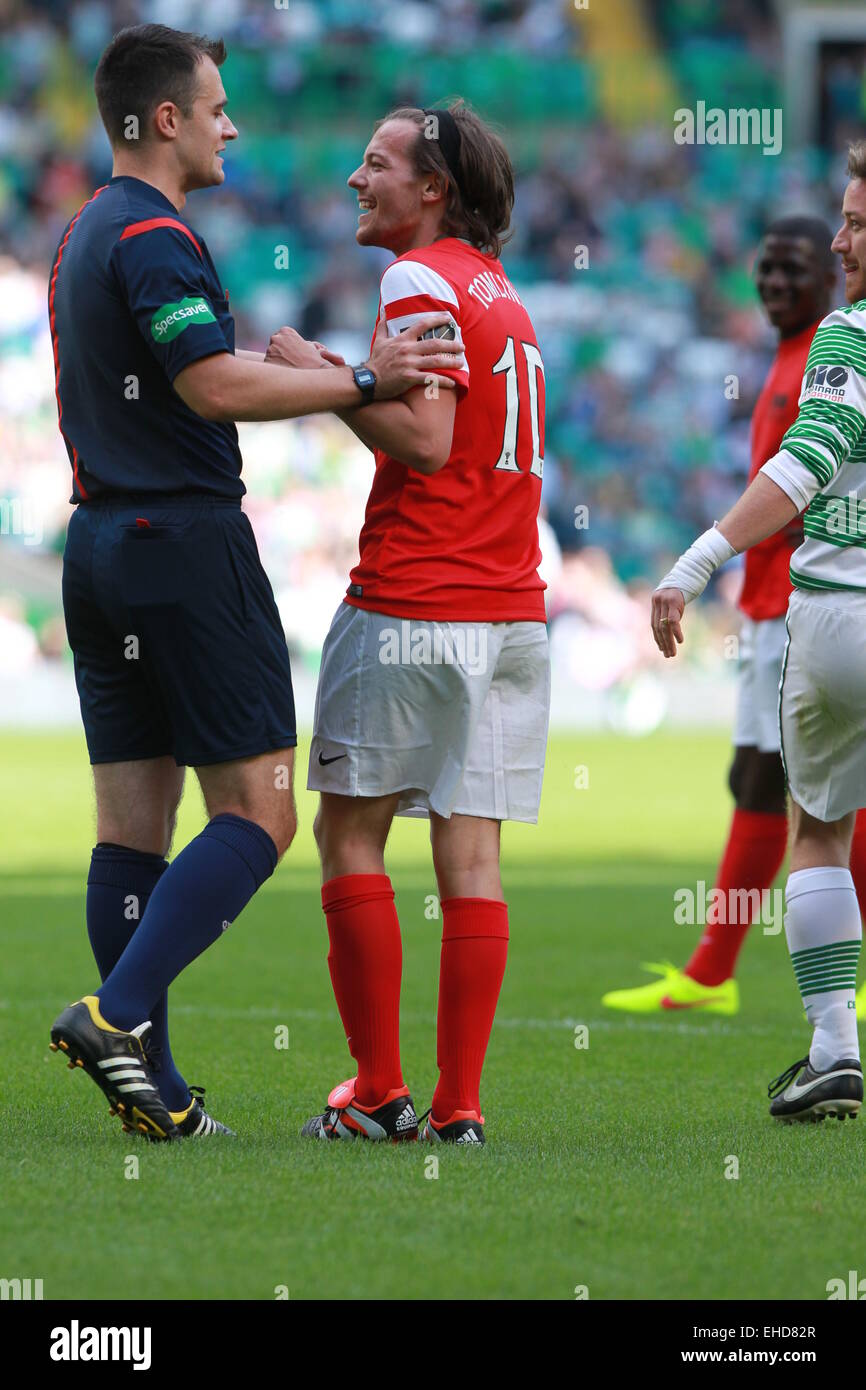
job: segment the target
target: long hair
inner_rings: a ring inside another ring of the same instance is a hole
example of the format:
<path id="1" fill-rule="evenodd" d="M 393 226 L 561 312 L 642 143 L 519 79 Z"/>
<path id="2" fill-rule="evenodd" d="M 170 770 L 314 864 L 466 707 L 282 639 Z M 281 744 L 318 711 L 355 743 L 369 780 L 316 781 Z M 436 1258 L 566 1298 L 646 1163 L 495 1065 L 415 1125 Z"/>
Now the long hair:
<path id="1" fill-rule="evenodd" d="M 418 134 L 411 151 L 416 174 L 437 173 L 447 188 L 443 230 L 445 234 L 462 236 L 483 253 L 499 258 L 503 244 L 510 238 L 509 228 L 514 201 L 514 177 L 511 161 L 500 136 L 461 99 L 455 99 L 444 107 L 453 117 L 460 135 L 460 149 L 455 178 L 450 171 L 434 132 L 433 121 L 421 108 L 397 107 L 375 125 L 376 130 L 390 120 L 409 120 L 418 127 Z"/>

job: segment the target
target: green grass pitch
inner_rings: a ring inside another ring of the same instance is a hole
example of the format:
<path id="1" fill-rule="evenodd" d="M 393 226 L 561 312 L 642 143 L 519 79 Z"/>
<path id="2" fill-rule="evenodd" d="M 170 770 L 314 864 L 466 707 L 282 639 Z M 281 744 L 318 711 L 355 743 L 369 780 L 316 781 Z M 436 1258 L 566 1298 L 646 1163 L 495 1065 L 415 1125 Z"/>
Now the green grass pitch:
<path id="1" fill-rule="evenodd" d="M 84 924 L 84 877 L 94 826 L 83 742 L 74 734 L 0 737 L 0 1022 L 3 1063 L 1 1276 L 43 1278 L 45 1298 L 273 1299 L 282 1285 L 292 1298 L 573 1298 L 579 1285 L 593 1298 L 826 1298 L 826 1283 L 864 1265 L 859 1213 L 866 1195 L 866 1122 L 779 1127 L 767 1118 L 766 1082 L 806 1050 L 808 1037 L 783 939 L 753 928 L 741 961 L 742 1012 L 734 1020 L 692 1015 L 626 1019 L 600 1008 L 604 989 L 642 982 L 641 960 L 685 960 L 698 930 L 673 923 L 673 889 L 712 880 L 728 821 L 726 735 L 665 734 L 642 740 L 598 736 L 551 739 L 539 827 L 504 827 L 504 880 L 510 908 L 511 952 L 482 1089 L 489 1143 L 486 1151 L 437 1150 L 438 1176 L 431 1176 L 426 1146 L 322 1145 L 299 1139 L 299 1126 L 352 1067 L 330 990 L 312 825 L 314 798 L 298 790 L 301 830 L 282 867 L 233 927 L 171 990 L 173 1048 L 189 1081 L 206 1085 L 212 1111 L 238 1131 L 238 1139 L 159 1147 L 124 1134 L 85 1074 L 68 1072 L 48 1049 L 48 1027 L 61 1006 L 96 985 Z M 404 935 L 403 1060 L 418 1109 L 427 1108 L 435 1078 L 435 1012 L 440 924 L 424 914 L 434 887 L 425 823 L 405 820 L 395 827 L 389 861 Z M 188 788 L 177 841 L 182 844 L 202 824 L 198 792 Z M 134 1278 L 118 1279 L 118 1241 Z M 588 1025 L 588 1048 L 575 1048 L 576 1024 Z M 288 1049 L 274 1047 L 279 1027 L 289 1029 Z M 306 740 L 299 751 L 300 784 L 305 780 Z"/>

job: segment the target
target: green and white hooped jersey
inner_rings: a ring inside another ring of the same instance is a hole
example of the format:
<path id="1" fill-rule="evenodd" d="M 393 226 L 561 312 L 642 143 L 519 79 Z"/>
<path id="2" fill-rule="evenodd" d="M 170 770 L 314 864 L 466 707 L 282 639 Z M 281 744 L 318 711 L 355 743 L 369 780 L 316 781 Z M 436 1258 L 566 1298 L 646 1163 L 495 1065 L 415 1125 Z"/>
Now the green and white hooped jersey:
<path id="1" fill-rule="evenodd" d="M 812 341 L 800 394 L 798 418 L 784 435 L 779 451 L 762 469 L 804 511 L 805 540 L 791 558 L 790 577 L 794 587 L 809 590 L 866 590 L 866 299 L 831 312 L 820 324 Z"/>

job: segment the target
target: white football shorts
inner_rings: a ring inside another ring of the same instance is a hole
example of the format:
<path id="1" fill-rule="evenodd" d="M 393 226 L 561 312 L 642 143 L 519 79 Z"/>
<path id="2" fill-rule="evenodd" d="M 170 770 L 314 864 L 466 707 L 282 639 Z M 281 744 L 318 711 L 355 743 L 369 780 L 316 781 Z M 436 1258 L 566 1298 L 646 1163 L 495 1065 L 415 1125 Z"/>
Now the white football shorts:
<path id="1" fill-rule="evenodd" d="M 375 797 L 400 792 L 397 815 L 459 814 L 502 820 L 537 822 L 549 721 L 550 667 L 546 624 L 539 622 L 455 622 L 397 618 L 341 603 L 324 643 L 316 703 L 307 788 L 349 796 Z"/>
<path id="2" fill-rule="evenodd" d="M 733 740 L 735 746 L 755 746 L 763 753 L 780 752 L 779 717 L 779 688 L 787 636 L 785 615 L 777 618 L 756 621 L 744 616 L 739 637 L 739 663 L 737 675 L 737 693 Z"/>
<path id="3" fill-rule="evenodd" d="M 824 592 L 795 590 L 790 599 L 787 617 L 788 637 L 780 690 L 781 749 L 792 798 L 814 818 L 832 822 L 866 804 L 866 593 L 833 590 Z"/>

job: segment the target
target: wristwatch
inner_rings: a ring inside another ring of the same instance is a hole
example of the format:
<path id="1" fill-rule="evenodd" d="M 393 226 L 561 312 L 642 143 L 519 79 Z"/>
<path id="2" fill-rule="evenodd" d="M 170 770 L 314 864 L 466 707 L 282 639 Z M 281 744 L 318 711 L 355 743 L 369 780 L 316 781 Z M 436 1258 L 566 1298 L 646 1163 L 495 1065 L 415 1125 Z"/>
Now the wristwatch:
<path id="1" fill-rule="evenodd" d="M 354 381 L 361 393 L 361 398 L 360 406 L 366 406 L 373 402 L 377 379 L 374 373 L 366 363 L 352 368 Z"/>

